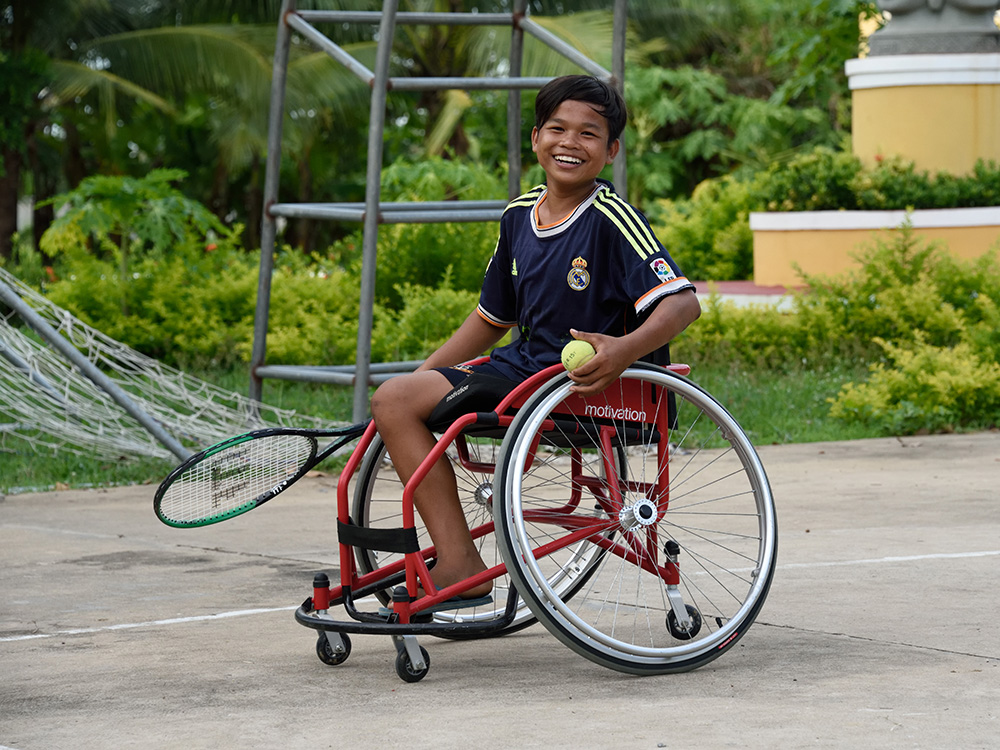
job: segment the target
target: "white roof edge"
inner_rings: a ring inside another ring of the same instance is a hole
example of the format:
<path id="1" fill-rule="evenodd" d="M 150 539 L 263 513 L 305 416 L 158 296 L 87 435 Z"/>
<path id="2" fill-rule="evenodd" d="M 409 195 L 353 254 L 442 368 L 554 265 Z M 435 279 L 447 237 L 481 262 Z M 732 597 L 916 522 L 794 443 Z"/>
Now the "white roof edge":
<path id="1" fill-rule="evenodd" d="M 873 56 L 845 61 L 845 68 L 851 90 L 905 86 L 952 85 L 986 85 L 1000 83 L 1000 53 L 970 53 L 965 54 Z"/>
<path id="2" fill-rule="evenodd" d="M 926 209 L 909 212 L 903 211 L 813 211 L 791 212 L 754 212 L 750 214 L 750 229 L 755 231 L 865 230 L 896 228 L 903 224 L 909 215 L 912 226 L 917 229 L 983 226 L 1000 226 L 1000 207 L 977 207 L 973 208 Z"/>

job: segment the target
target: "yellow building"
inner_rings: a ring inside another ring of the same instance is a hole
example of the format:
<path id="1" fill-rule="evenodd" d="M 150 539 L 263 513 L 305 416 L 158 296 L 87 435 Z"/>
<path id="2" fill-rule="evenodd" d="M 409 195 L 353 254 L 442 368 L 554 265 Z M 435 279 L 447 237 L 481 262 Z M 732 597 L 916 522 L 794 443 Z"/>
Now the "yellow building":
<path id="1" fill-rule="evenodd" d="M 750 226 L 753 233 L 754 283 L 760 286 L 800 287 L 803 283 L 796 266 L 809 275 L 837 275 L 855 266 L 857 253 L 879 240 L 887 241 L 907 220 L 924 240 L 944 243 L 955 256 L 971 260 L 1000 245 L 1000 207 L 922 210 L 909 213 L 902 211 L 833 211 L 754 213 L 750 215 Z"/>
<path id="2" fill-rule="evenodd" d="M 852 131 L 853 151 L 865 164 L 873 165 L 879 156 L 898 155 L 914 162 L 918 168 L 932 172 L 943 171 L 959 174 L 970 172 L 978 159 L 1000 161 L 1000 53 L 990 54 L 915 55 L 875 56 L 850 60 L 846 64 L 852 95 Z"/>
<path id="3" fill-rule="evenodd" d="M 884 0 L 881 7 L 901 9 L 890 35 L 888 26 L 871 38 L 873 49 L 896 50 L 911 42 L 916 50 L 962 45 L 962 29 L 969 25 L 968 40 L 973 52 L 922 54 L 875 54 L 848 61 L 845 67 L 853 96 L 852 149 L 864 164 L 872 166 L 884 157 L 897 156 L 913 162 L 920 171 L 968 174 L 980 159 L 1000 162 L 1000 51 L 977 51 L 996 47 L 995 30 L 990 31 L 989 18 L 997 6 L 984 1 L 963 5 L 938 2 L 935 10 L 908 2 Z M 1000 207 L 916 211 L 909 215 L 901 211 L 834 211 L 751 214 L 750 224 L 754 239 L 754 282 L 759 285 L 798 286 L 803 282 L 795 266 L 810 274 L 836 275 L 854 266 L 858 252 L 878 238 L 886 239 L 907 219 L 922 238 L 943 242 L 957 257 L 974 258 L 1000 245 Z M 974 14 L 985 14 L 986 24 L 968 25 Z"/>

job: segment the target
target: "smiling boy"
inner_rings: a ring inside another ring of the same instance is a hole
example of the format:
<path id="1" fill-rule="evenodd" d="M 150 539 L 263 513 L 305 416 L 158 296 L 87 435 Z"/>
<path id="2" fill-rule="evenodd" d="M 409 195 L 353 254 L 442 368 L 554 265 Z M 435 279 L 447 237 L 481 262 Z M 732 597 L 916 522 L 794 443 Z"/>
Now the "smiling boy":
<path id="1" fill-rule="evenodd" d="M 454 334 L 413 373 L 386 381 L 372 398 L 372 414 L 402 482 L 407 482 L 436 442 L 426 422 L 448 395 L 469 387 L 489 393 L 487 403 L 468 404 L 457 413 L 488 410 L 526 377 L 559 362 L 562 345 L 577 337 L 595 346 L 595 357 L 569 374 L 575 392 L 585 396 L 601 392 L 635 361 L 668 343 L 701 314 L 694 289 L 656 238 L 644 217 L 597 177 L 617 156 L 627 113 L 621 95 L 606 82 L 587 76 L 566 76 L 549 82 L 537 95 L 531 145 L 546 175 L 546 182 L 510 202 L 502 217 L 498 243 L 486 272 L 478 306 Z M 473 542 L 461 507 L 452 466 L 444 459 L 436 464 L 414 493 L 414 501 L 438 552 L 432 578 L 439 588 L 451 585 L 487 569 Z M 472 367 L 462 365 L 496 344 L 515 325 L 521 335 L 512 343 L 493 351 L 488 362 Z M 489 581 L 465 592 L 453 607 L 484 603 L 493 585 Z"/>

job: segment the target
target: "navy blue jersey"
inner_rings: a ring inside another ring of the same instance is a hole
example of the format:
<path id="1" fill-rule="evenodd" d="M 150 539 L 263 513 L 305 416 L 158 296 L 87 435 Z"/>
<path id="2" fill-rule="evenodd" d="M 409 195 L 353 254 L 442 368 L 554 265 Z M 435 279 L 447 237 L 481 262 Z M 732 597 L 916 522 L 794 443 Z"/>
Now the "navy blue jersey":
<path id="1" fill-rule="evenodd" d="M 620 337 L 633 329 L 661 297 L 692 287 L 654 235 L 645 217 L 616 194 L 609 184 L 600 180 L 592 195 L 559 223 L 538 227 L 536 207 L 545 199 L 545 185 L 539 186 L 509 203 L 501 219 L 499 240 L 485 276 L 477 312 L 492 325 L 520 328 L 520 339 L 491 353 L 491 361 L 510 378 L 520 380 L 560 361 L 561 348 L 572 339 L 569 328 Z"/>

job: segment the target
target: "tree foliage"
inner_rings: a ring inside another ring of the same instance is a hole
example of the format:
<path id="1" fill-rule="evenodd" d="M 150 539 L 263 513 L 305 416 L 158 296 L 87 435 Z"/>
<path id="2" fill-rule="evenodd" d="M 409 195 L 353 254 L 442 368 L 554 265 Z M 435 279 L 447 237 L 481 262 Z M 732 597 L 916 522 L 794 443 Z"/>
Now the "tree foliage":
<path id="1" fill-rule="evenodd" d="M 225 0 L 221 2 L 118 0 L 7 0 L 0 15 L 0 35 L 13 54 L 5 64 L 23 65 L 32 48 L 42 58 L 45 81 L 18 76 L 17 107 L 31 122 L 20 122 L 18 138 L 5 138 L 8 172 L 28 171 L 2 196 L 13 215 L 12 193 L 43 198 L 75 187 L 86 174 L 140 174 L 157 167 L 180 168 L 190 174 L 182 189 L 227 222 L 246 226 L 245 246 L 254 248 L 258 239 L 271 65 L 279 0 Z M 709 4 L 688 0 L 631 0 L 627 80 L 635 80 L 637 126 L 631 162 L 640 201 L 688 192 L 700 179 L 746 165 L 764 165 L 806 142 L 828 142 L 844 112 L 830 113 L 831 101 L 847 101 L 842 66 L 857 42 L 857 13 L 869 4 L 844 0 L 781 1 L 730 0 Z M 363 189 L 368 97 L 365 87 L 323 53 L 299 39 L 291 49 L 280 194 L 299 200 L 358 200 Z M 465 154 L 492 168 L 505 162 L 504 94 L 455 91 L 391 95 L 386 158 Z M 502 27 L 398 26 L 393 75 L 503 75 L 510 32 Z M 533 18 L 605 66 L 610 68 L 611 18 L 606 0 L 530 0 Z M 524 75 L 551 75 L 576 71 L 575 65 L 529 36 L 525 46 Z M 402 0 L 401 11 L 510 11 L 510 0 Z M 351 24 L 322 29 L 369 66 L 373 66 L 373 25 Z M 309 252 L 341 236 L 347 228 L 292 222 L 286 238 Z M 299 8 L 379 10 L 379 0 L 299 0 Z M 35 213 L 38 237 L 52 218 L 43 208 Z M 656 104 L 657 96 L 676 109 L 668 113 Z M 652 64 L 667 72 L 645 72 Z"/>
<path id="2" fill-rule="evenodd" d="M 99 245 L 112 236 L 128 239 L 134 249 L 142 249 L 161 257 L 171 248 L 182 244 L 191 235 L 210 236 L 212 232 L 226 233 L 224 225 L 201 204 L 188 198 L 170 183 L 183 180 L 185 173 L 179 170 L 152 170 L 144 178 L 97 176 L 86 178 L 72 191 L 49 200 L 60 207 L 59 215 L 42 239 L 42 249 L 51 255 Z"/>

